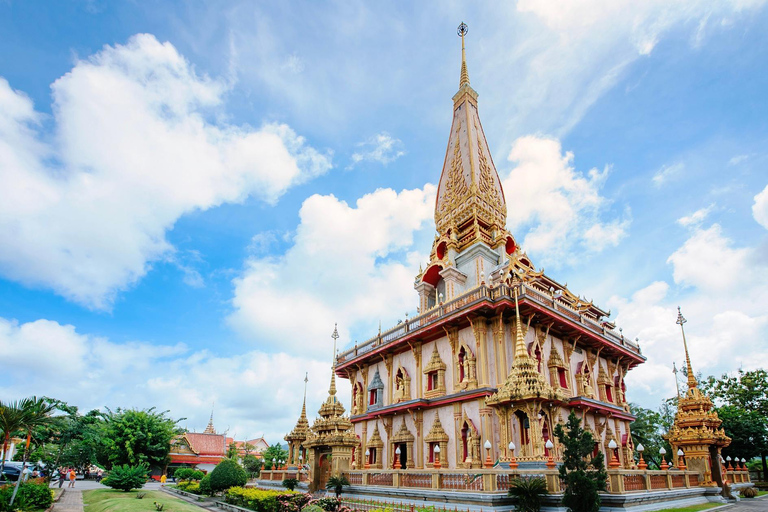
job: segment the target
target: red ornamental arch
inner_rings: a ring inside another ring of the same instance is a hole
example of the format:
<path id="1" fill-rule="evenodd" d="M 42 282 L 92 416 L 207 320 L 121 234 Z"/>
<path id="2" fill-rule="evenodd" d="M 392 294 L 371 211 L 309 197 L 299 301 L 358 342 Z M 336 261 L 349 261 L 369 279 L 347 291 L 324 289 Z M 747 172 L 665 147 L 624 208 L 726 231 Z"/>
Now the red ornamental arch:
<path id="1" fill-rule="evenodd" d="M 430 266 L 423 275 L 422 281 L 436 287 L 441 277 L 439 273 L 442 269 L 442 266 L 438 264 L 433 264 L 435 265 Z"/>

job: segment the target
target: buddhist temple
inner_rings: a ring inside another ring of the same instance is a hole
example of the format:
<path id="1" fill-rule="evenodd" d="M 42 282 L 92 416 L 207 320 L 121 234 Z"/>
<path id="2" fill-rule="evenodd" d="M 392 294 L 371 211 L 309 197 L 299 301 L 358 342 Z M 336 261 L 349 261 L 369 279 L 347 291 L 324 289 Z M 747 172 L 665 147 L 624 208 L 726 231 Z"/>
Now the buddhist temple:
<path id="1" fill-rule="evenodd" d="M 563 421 L 571 409 L 575 409 L 598 441 L 594 450 L 608 452 L 608 444 L 615 439 L 620 466 L 628 468 L 634 464 L 629 424 L 633 419 L 628 408 L 624 378 L 631 369 L 646 360 L 635 343 L 624 337 L 607 318 L 608 313 L 537 269 L 506 228 L 507 200 L 514 201 L 518 190 L 503 191 L 480 120 L 477 93 L 470 84 L 465 45 L 466 25 L 460 27 L 462 46 L 459 90 L 453 97 L 453 117 L 435 205 L 436 234 L 427 264 L 416 276 L 414 285 L 418 298 L 416 316 L 338 355 L 336 374 L 352 382 L 351 421 L 359 441 L 353 457 L 357 467 L 418 469 L 434 467 L 437 446 L 442 469 L 483 468 L 488 462 L 506 464 L 513 456 L 519 464 L 542 468 L 551 458 L 558 462 L 562 449 L 553 436 L 554 425 Z"/>
<path id="2" fill-rule="evenodd" d="M 203 433 L 185 432 L 175 437 L 171 442 L 169 467 L 192 467 L 205 471 L 210 471 L 225 458 L 227 447 L 227 435 L 217 433 L 213 423 L 213 412 Z"/>
<path id="3" fill-rule="evenodd" d="M 699 473 L 703 485 L 724 486 L 725 472 L 720 464 L 722 448 L 727 447 L 731 441 L 720 426 L 722 422 L 714 410 L 712 401 L 700 391 L 691 363 L 683 326 L 687 322 L 678 307 L 678 317 L 676 323 L 680 325 L 685 353 L 687 381 L 688 388 L 685 394 L 679 397 L 678 408 L 673 426 L 665 437 L 670 443 L 675 466 L 684 466 Z M 683 456 L 678 457 L 678 450 L 682 450 Z"/>
<path id="4" fill-rule="evenodd" d="M 628 338 L 608 318 L 611 314 L 573 291 L 537 267 L 506 228 L 507 206 L 525 192 L 512 185 L 505 191 L 494 164 L 479 115 L 478 94 L 471 86 L 465 47 L 466 24 L 457 29 L 462 42 L 459 87 L 452 99 L 452 121 L 438 187 L 434 216 L 436 232 L 427 263 L 420 268 L 414 280 L 416 314 L 337 354 L 335 347 L 338 334 L 334 328 L 334 357 L 329 394 L 311 428 L 306 417 L 306 396 L 297 425 L 285 438 L 291 448 L 291 467 L 262 472 L 262 480 L 271 484 L 287 478 L 308 479 L 310 490 L 322 488 L 330 475 L 344 474 L 351 482 L 350 494 L 404 499 L 439 506 L 445 502 L 509 510 L 508 488 L 515 477 L 545 477 L 550 507 L 557 507 L 563 491 L 558 469 L 564 448 L 554 435 L 555 427 L 574 411 L 594 440 L 593 458 L 602 452 L 608 467 L 607 493 L 600 497 L 605 508 L 647 511 L 669 507 L 669 500 L 683 500 L 685 505 L 719 500 L 721 477 L 716 463 L 720 448 L 728 443 L 710 401 L 698 391 L 687 353 L 689 385 L 668 440 L 685 454 L 675 465 L 651 471 L 642 457 L 643 447 L 633 444 L 625 376 L 645 360 L 638 343 Z M 351 390 L 349 417 L 336 394 L 336 377 L 350 380 Z M 751 486 L 745 467 L 728 469 L 728 479 L 738 486 Z M 308 457 L 308 474 L 296 463 L 299 455 Z"/>

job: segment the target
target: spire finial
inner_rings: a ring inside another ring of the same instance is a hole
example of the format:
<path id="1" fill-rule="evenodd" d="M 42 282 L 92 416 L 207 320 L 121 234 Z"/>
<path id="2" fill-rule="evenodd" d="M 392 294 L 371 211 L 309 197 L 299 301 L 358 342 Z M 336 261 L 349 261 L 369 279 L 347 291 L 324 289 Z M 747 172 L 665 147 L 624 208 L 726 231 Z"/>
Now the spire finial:
<path id="1" fill-rule="evenodd" d="M 336 392 L 335 379 L 336 353 L 336 343 L 339 337 L 337 328 L 337 324 L 334 325 L 334 330 L 331 336 L 333 340 L 333 360 L 332 369 L 331 382 L 329 391 L 329 395 L 335 396 Z"/>
<path id="2" fill-rule="evenodd" d="M 463 22 L 458 26 L 457 33 L 461 38 L 462 42 L 462 60 L 460 80 L 460 89 L 465 85 L 470 85 L 467 68 L 466 62 L 465 41 L 465 36 L 468 32 L 468 26 Z"/>
<path id="3" fill-rule="evenodd" d="M 688 351 L 683 325 L 687 320 L 682 316 L 681 309 L 678 305 L 678 316 L 676 322 L 676 324 L 680 325 L 684 345 L 687 369 L 687 377 L 688 385 L 689 389 L 697 387 L 697 382 L 694 375 Z"/>
<path id="4" fill-rule="evenodd" d="M 305 418 L 306 416 L 306 396 L 307 390 L 308 376 L 308 372 L 305 372 L 305 377 L 304 381 L 305 385 L 304 392 L 303 406 L 302 407 L 301 418 Z"/>
<path id="5" fill-rule="evenodd" d="M 515 359 L 528 357 L 529 355 L 526 349 L 521 327 L 521 321 L 519 313 L 518 296 L 518 289 L 515 285 L 514 290 L 516 322 L 515 353 Z"/>
<path id="6" fill-rule="evenodd" d="M 212 403 L 212 408 L 210 417 L 209 422 L 205 430 L 204 429 L 204 433 L 209 434 L 216 434 L 215 429 L 213 423 L 213 415 L 215 404 L 215 402 Z"/>

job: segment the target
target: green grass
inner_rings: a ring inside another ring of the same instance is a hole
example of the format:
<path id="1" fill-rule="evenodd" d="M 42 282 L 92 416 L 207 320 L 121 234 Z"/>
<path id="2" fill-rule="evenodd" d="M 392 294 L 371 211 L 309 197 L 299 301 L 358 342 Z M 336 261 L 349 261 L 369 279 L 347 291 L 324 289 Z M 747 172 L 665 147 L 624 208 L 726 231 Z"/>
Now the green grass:
<path id="1" fill-rule="evenodd" d="M 110 489 L 98 489 L 83 492 L 84 508 L 85 512 L 152 512 L 156 511 L 154 501 L 164 504 L 163 512 L 200 512 L 200 508 L 161 491 L 134 491 L 126 492 Z M 137 492 L 145 492 L 143 500 L 136 498 Z"/>
<path id="2" fill-rule="evenodd" d="M 686 507 L 678 508 L 674 508 L 664 509 L 656 512 L 697 512 L 720 506 L 723 504 L 717 503 L 706 503 L 704 504 L 694 505 Z"/>

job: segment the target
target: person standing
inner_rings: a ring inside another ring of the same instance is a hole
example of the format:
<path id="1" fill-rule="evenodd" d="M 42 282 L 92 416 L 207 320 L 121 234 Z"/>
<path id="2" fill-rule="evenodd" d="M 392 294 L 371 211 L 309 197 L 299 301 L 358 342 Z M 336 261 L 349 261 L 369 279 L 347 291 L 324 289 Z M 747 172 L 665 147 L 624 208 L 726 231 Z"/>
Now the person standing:
<path id="1" fill-rule="evenodd" d="M 59 488 L 62 488 L 63 483 L 67 476 L 67 473 L 64 467 L 60 467 L 58 473 L 59 471 Z"/>
<path id="2" fill-rule="evenodd" d="M 69 472 L 69 481 L 68 488 L 74 488 L 75 485 L 76 475 L 75 471 L 72 467 Z"/>

